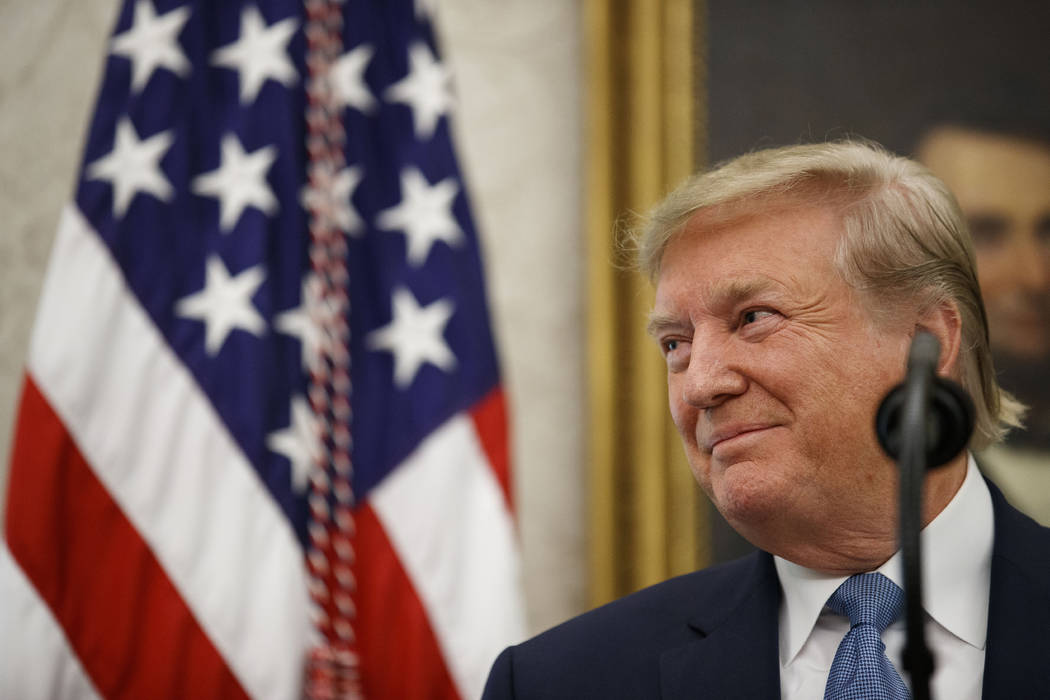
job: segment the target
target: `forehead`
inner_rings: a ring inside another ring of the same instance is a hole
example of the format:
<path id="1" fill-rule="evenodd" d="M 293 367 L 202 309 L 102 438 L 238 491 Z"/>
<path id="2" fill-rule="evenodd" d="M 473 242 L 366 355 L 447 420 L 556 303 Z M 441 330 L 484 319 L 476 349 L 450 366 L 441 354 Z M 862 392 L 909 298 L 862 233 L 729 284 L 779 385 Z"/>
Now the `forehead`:
<path id="1" fill-rule="evenodd" d="M 663 255 L 657 282 L 657 306 L 671 301 L 670 297 L 683 294 L 696 298 L 714 299 L 749 296 L 763 292 L 818 285 L 825 286 L 834 278 L 839 279 L 834 267 L 835 252 L 842 235 L 841 217 L 832 208 L 799 206 L 765 208 L 759 213 L 741 216 L 730 221 L 719 221 L 717 211 L 713 217 L 702 211 L 694 214 L 668 244 Z"/>

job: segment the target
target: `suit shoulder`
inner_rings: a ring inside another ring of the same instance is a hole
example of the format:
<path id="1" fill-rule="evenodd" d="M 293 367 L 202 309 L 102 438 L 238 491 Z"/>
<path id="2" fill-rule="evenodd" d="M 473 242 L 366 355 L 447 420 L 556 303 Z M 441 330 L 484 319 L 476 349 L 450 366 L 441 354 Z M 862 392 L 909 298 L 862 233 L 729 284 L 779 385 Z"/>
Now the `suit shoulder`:
<path id="1" fill-rule="evenodd" d="M 1045 527 L 1012 506 L 993 483 L 989 487 L 992 497 L 996 521 L 993 556 L 1000 561 L 1006 561 L 1045 587 L 1050 585 L 1050 528 Z"/>
<path id="2" fill-rule="evenodd" d="M 513 677 L 514 697 L 568 698 L 573 697 L 657 697 L 659 693 L 659 658 L 665 651 L 692 642 L 700 636 L 691 619 L 727 614 L 746 597 L 749 582 L 759 576 L 761 552 L 739 560 L 677 577 L 646 588 L 568 620 L 506 651 L 499 664 L 502 673 Z"/>
<path id="3" fill-rule="evenodd" d="M 649 628 L 662 629 L 666 626 L 682 627 L 689 616 L 703 612 L 710 604 L 725 608 L 730 601 L 741 593 L 741 585 L 755 575 L 759 552 L 744 558 L 675 577 L 640 590 L 589 611 L 558 625 L 530 640 L 539 643 L 548 643 L 595 634 L 608 635 L 637 634 Z"/>

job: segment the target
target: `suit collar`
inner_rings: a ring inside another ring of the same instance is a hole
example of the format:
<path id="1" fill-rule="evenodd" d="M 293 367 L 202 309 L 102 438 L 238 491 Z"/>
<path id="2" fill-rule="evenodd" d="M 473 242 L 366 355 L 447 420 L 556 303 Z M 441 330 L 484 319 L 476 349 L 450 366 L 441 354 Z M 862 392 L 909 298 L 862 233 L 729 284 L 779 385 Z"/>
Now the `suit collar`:
<path id="1" fill-rule="evenodd" d="M 695 697 L 701 688 L 707 697 L 779 698 L 779 665 L 777 651 L 777 618 L 781 591 L 770 554 L 758 552 L 723 568 L 724 574 L 716 573 L 698 598 L 708 602 L 687 620 L 696 635 L 696 640 L 667 651 L 661 656 L 661 685 L 663 699 Z M 711 605 L 710 601 L 724 601 L 723 605 Z"/>

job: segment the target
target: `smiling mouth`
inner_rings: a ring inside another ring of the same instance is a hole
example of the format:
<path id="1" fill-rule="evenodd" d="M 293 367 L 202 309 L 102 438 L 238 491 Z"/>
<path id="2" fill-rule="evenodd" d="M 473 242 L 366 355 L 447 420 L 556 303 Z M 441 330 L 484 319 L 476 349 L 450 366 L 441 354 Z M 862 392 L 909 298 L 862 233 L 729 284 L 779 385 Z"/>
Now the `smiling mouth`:
<path id="1" fill-rule="evenodd" d="M 747 440 L 753 438 L 759 434 L 776 427 L 775 425 L 757 425 L 737 428 L 717 432 L 705 441 L 704 447 L 706 452 L 711 453 L 720 448 L 724 449 L 736 444 L 742 443 Z"/>

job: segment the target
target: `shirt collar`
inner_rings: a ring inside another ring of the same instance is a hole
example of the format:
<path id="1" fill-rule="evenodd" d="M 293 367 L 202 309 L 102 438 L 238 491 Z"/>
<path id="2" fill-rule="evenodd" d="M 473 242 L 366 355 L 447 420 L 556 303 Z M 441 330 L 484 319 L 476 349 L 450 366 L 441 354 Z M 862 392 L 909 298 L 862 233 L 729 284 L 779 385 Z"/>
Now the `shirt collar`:
<path id="1" fill-rule="evenodd" d="M 972 646 L 983 649 L 986 641 L 994 519 L 990 492 L 970 455 L 964 481 L 951 501 L 921 533 L 924 583 L 924 610 L 936 621 L 950 632 Z M 827 600 L 847 576 L 825 574 L 777 557 L 773 557 L 784 595 L 780 613 L 780 642 L 781 662 L 786 665 L 795 657 L 807 640 Z M 904 585 L 900 551 L 876 570 L 900 585 Z"/>

